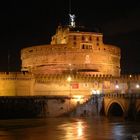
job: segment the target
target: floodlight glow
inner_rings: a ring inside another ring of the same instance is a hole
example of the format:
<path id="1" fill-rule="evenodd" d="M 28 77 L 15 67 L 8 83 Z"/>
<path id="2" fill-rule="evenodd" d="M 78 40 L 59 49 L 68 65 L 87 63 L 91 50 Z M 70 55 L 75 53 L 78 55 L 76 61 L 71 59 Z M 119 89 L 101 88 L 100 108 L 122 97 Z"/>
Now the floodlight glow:
<path id="1" fill-rule="evenodd" d="M 140 85 L 138 84 L 136 84 L 136 88 L 140 88 Z"/>
<path id="2" fill-rule="evenodd" d="M 69 82 L 73 79 L 69 76 L 68 78 L 67 78 L 68 83 Z"/>
<path id="3" fill-rule="evenodd" d="M 115 85 L 115 88 L 118 89 L 119 89 L 119 85 Z"/>

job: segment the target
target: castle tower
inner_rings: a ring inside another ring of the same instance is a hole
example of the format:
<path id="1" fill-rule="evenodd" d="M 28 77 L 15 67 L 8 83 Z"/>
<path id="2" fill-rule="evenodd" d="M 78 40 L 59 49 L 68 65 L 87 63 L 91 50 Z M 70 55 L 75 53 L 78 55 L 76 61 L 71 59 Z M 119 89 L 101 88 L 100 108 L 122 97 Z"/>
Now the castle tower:
<path id="1" fill-rule="evenodd" d="M 103 34 L 94 31 L 90 31 L 84 27 L 81 27 L 75 26 L 75 22 L 72 18 L 70 25 L 66 26 L 58 26 L 58 27 L 55 34 L 52 38 L 51 43 L 48 45 L 30 46 L 32 47 L 25 48 L 21 50 L 22 70 L 23 71 L 27 71 L 31 72 L 35 74 L 56 74 L 56 73 L 60 74 L 72 72 L 72 73 L 91 74 L 98 74 L 105 75 L 120 76 L 120 48 L 117 47 L 112 45 L 108 45 L 103 43 Z"/>

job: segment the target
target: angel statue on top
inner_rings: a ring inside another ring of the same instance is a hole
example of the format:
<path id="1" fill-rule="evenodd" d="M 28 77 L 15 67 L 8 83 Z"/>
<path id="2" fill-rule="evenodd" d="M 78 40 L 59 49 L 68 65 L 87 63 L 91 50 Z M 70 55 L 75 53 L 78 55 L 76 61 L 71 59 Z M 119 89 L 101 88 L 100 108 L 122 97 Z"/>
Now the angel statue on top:
<path id="1" fill-rule="evenodd" d="M 69 14 L 70 18 L 70 26 L 75 27 L 75 15 L 73 14 Z"/>

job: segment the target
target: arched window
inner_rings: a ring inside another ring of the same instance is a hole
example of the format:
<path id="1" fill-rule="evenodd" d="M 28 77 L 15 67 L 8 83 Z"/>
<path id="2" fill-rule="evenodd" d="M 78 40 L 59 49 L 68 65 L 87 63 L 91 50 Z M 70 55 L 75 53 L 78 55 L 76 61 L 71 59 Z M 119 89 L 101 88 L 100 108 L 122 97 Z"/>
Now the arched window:
<path id="1" fill-rule="evenodd" d="M 73 45 L 76 45 L 76 42 L 73 42 Z"/>
<path id="2" fill-rule="evenodd" d="M 99 37 L 97 37 L 97 41 L 99 41 Z"/>
<path id="3" fill-rule="evenodd" d="M 86 40 L 85 39 L 84 35 L 83 37 L 82 35 L 82 41 Z"/>
<path id="4" fill-rule="evenodd" d="M 92 41 L 92 37 L 90 35 L 89 40 Z"/>
<path id="5" fill-rule="evenodd" d="M 73 36 L 73 40 L 76 40 L 76 36 Z"/>

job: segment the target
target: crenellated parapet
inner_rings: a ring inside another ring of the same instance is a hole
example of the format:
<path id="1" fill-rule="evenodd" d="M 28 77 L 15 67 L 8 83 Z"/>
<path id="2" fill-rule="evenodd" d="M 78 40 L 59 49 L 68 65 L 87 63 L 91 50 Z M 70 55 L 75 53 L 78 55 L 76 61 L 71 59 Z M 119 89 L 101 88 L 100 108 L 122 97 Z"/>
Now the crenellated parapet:
<path id="1" fill-rule="evenodd" d="M 55 82 L 63 81 L 67 81 L 67 78 L 70 76 L 73 81 L 91 82 L 98 81 L 115 81 L 116 83 L 125 82 L 135 82 L 139 83 L 140 81 L 140 75 L 122 75 L 119 77 L 114 77 L 111 75 L 101 75 L 95 74 L 97 75 L 93 75 L 87 74 L 89 75 L 84 74 L 86 75 L 80 74 L 67 74 L 69 73 L 65 74 L 34 74 L 26 72 L 0 72 L 0 80 L 30 80 L 35 79 L 38 83 L 38 81 L 42 82 L 42 81 L 46 82 L 51 81 L 57 81 Z"/>
<path id="2" fill-rule="evenodd" d="M 0 72 L 0 80 L 30 80 L 34 79 L 34 78 L 33 74 L 26 72 Z"/>
<path id="3" fill-rule="evenodd" d="M 67 78 L 70 77 L 71 77 L 72 82 L 73 81 L 88 82 L 92 82 L 96 80 L 99 81 L 110 80 L 108 81 L 112 80 L 112 75 L 89 75 L 73 74 L 62 74 L 64 75 L 60 74 L 51 74 L 53 75 L 47 74 L 36 74 L 34 75 L 37 82 L 41 82 L 45 81 L 43 82 L 54 81 L 58 82 L 63 81 L 67 81 Z"/>
<path id="4" fill-rule="evenodd" d="M 140 93 L 140 75 L 123 75 L 119 77 L 115 77 L 111 75 L 93 75 L 87 74 L 89 75 L 67 73 L 63 74 L 34 74 L 23 72 L 8 72 L 10 73 L 3 72 L 5 73 L 0 73 L 0 96 L 16 96 L 29 95 L 27 96 L 36 95 L 46 95 L 69 96 L 70 89 L 73 96 L 77 95 L 90 96 L 91 94 L 108 93 L 136 93 Z"/>
<path id="5" fill-rule="evenodd" d="M 37 74 L 39 75 L 35 75 L 35 80 L 37 86 L 37 84 L 48 85 L 49 86 L 45 88 L 51 90 L 50 87 L 53 89 L 56 86 L 58 91 L 60 90 L 59 87 L 63 89 L 61 89 L 62 91 L 60 92 L 65 92 L 66 88 L 68 91 L 69 87 L 69 84 L 73 85 L 77 85 L 76 91 L 74 88 L 74 92 L 80 92 L 83 94 L 83 91 L 86 95 L 90 95 L 92 93 L 97 93 L 95 92 L 104 93 L 132 93 L 132 92 L 136 93 L 140 92 L 140 75 L 131 75 L 131 78 L 130 75 L 124 75 L 120 77 L 114 77 L 111 75 L 90 75 L 72 74 L 65 74 L 61 75 L 57 74 L 50 75 L 44 74 L 46 75 L 40 74 L 41 75 Z M 60 85 L 65 85 L 64 87 Z M 70 82 L 69 79 L 68 79 L 70 76 Z M 58 87 L 57 87 L 56 85 L 58 85 Z"/>
<path id="6" fill-rule="evenodd" d="M 86 82 L 88 81 L 90 82 L 95 80 L 102 81 L 111 81 L 126 82 L 133 82 L 140 81 L 140 75 L 122 75 L 119 77 L 114 77 L 111 75 L 101 75 L 95 74 L 97 75 L 93 75 L 87 74 L 89 75 L 73 74 L 51 74 L 53 75 L 47 74 L 36 74 L 34 75 L 36 80 L 39 80 L 37 79 L 41 80 L 45 79 L 47 81 L 51 81 L 49 80 L 56 81 L 54 80 L 59 81 L 64 80 L 68 79 L 66 78 L 70 76 L 73 80 L 78 80 Z"/>
<path id="7" fill-rule="evenodd" d="M 33 86 L 35 79 L 34 81 L 34 77 L 33 74 L 24 72 L 0 72 L 0 96 L 31 96 L 33 93 Z"/>

